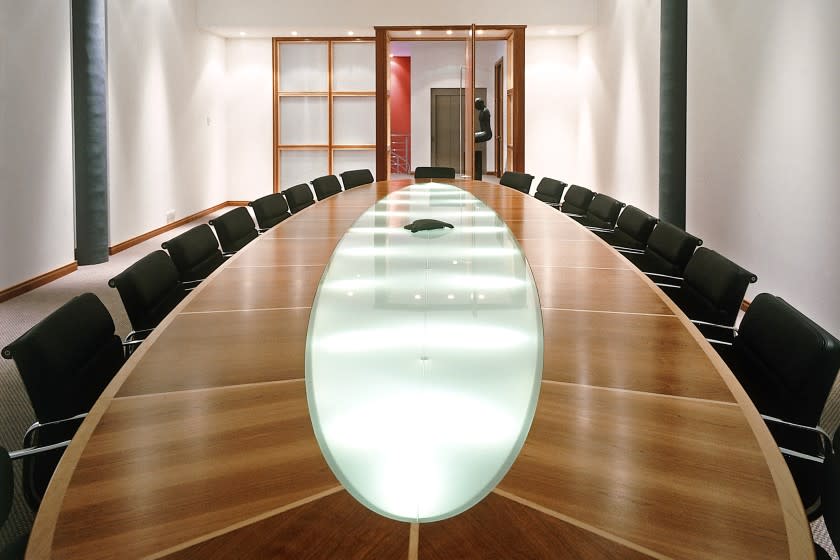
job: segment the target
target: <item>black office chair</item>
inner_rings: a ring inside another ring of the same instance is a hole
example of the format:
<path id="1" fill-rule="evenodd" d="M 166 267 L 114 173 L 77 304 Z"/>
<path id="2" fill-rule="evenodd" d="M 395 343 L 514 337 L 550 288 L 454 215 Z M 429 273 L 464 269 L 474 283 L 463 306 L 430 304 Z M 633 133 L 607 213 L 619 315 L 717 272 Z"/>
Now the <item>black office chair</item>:
<path id="1" fill-rule="evenodd" d="M 340 176 L 345 190 L 359 186 L 372 183 L 374 182 L 374 178 L 370 170 L 366 169 L 359 169 L 357 170 L 351 170 L 340 173 Z"/>
<path id="2" fill-rule="evenodd" d="M 209 224 L 213 226 L 215 230 L 223 252 L 229 254 L 233 254 L 258 237 L 258 232 L 255 224 L 248 211 L 245 207 L 240 206 L 220 216 L 209 221 Z"/>
<path id="3" fill-rule="evenodd" d="M 707 338 L 726 341 L 732 341 L 736 319 L 749 284 L 757 281 L 757 276 L 714 251 L 700 246 L 693 254 L 684 271 L 683 280 L 679 287 L 664 286 L 663 290 L 698 327 Z"/>
<path id="4" fill-rule="evenodd" d="M 302 183 L 289 188 L 282 192 L 286 199 L 291 213 L 295 214 L 315 203 L 312 192 L 308 184 Z"/>
<path id="5" fill-rule="evenodd" d="M 568 189 L 560 209 L 565 214 L 583 216 L 585 215 L 594 196 L 592 191 L 578 185 L 573 184 Z"/>
<path id="6" fill-rule="evenodd" d="M 23 437 L 23 447 L 49 446 L 70 440 L 84 417 L 105 388 L 125 362 L 128 348 L 134 343 L 123 343 L 115 333 L 115 326 L 109 313 L 97 296 L 87 292 L 72 299 L 1 350 L 3 358 L 14 360 L 35 413 L 36 420 Z M 59 448 L 36 456 L 24 458 L 24 496 L 32 508 L 36 510 L 63 450 Z"/>
<path id="7" fill-rule="evenodd" d="M 196 284 L 208 276 L 226 260 L 219 247 L 218 241 L 210 226 L 206 224 L 201 224 L 190 229 L 174 238 L 162 243 L 161 247 L 167 250 L 178 272 L 180 281 L 186 286 Z"/>
<path id="8" fill-rule="evenodd" d="M 653 229 L 657 223 L 658 219 L 631 205 L 625 208 L 618 217 L 615 229 L 608 231 L 594 230 L 594 233 L 619 251 L 643 253 Z"/>
<path id="9" fill-rule="evenodd" d="M 502 185 L 510 187 L 529 195 L 531 184 L 535 176 L 525 173 L 510 171 L 505 171 L 501 177 L 499 183 Z"/>
<path id="10" fill-rule="evenodd" d="M 414 172 L 415 179 L 455 179 L 455 169 L 450 167 L 417 167 Z"/>
<path id="11" fill-rule="evenodd" d="M 273 193 L 249 202 L 249 206 L 253 209 L 260 230 L 265 231 L 280 223 L 291 216 L 286 198 L 280 193 Z"/>
<path id="12" fill-rule="evenodd" d="M 133 329 L 125 339 L 129 341 L 145 339 L 151 332 L 187 295 L 187 291 L 179 279 L 178 271 L 169 255 L 161 250 L 157 250 L 139 260 L 108 282 L 109 286 L 117 289 L 126 311 Z"/>
<path id="13" fill-rule="evenodd" d="M 660 221 L 653 230 L 649 238 L 644 252 L 639 254 L 633 253 L 623 253 L 627 259 L 645 273 L 651 276 L 668 280 L 682 280 L 683 271 L 691 258 L 696 248 L 702 244 L 702 240 L 667 222 Z"/>
<path id="14" fill-rule="evenodd" d="M 317 199 L 320 201 L 339 193 L 342 192 L 341 184 L 336 176 L 332 175 L 327 175 L 314 179 L 312 183 Z"/>
<path id="15" fill-rule="evenodd" d="M 619 201 L 607 195 L 598 193 L 594 195 L 584 216 L 571 215 L 571 217 L 587 228 L 611 231 L 615 228 L 616 222 L 625 203 Z"/>
<path id="16" fill-rule="evenodd" d="M 820 507 L 820 485 L 810 465 L 789 459 L 797 453 L 817 455 L 821 444 L 820 436 L 827 440 L 827 436 L 818 426 L 822 411 L 840 367 L 840 341 L 793 307 L 781 298 L 767 293 L 762 293 L 755 297 L 744 315 L 731 344 L 715 343 L 715 347 L 768 424 L 775 439 L 785 456 L 807 512 L 812 519 L 818 516 Z"/>
<path id="17" fill-rule="evenodd" d="M 559 209 L 561 202 L 564 189 L 568 186 L 567 183 L 547 177 L 543 177 L 537 187 L 533 197 L 551 206 Z"/>

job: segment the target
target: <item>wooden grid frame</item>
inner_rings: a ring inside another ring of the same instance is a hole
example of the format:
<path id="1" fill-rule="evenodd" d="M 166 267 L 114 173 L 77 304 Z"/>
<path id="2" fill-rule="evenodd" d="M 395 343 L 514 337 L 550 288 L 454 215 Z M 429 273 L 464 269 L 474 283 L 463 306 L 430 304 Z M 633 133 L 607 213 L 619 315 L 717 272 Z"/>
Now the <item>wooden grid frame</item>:
<path id="1" fill-rule="evenodd" d="M 334 99 L 342 97 L 362 97 L 375 98 L 376 91 L 346 91 L 336 90 L 334 83 L 334 49 L 337 43 L 374 43 L 374 37 L 300 37 L 296 38 L 275 37 L 272 42 L 273 96 L 273 192 L 280 192 L 281 153 L 285 151 L 324 151 L 327 155 L 328 174 L 333 174 L 334 170 L 333 162 L 335 151 L 346 150 L 376 150 L 376 144 L 335 144 L 334 139 Z M 291 43 L 327 44 L 327 91 L 280 91 L 280 72 L 281 64 L 280 49 L 281 45 Z M 284 144 L 280 142 L 282 125 L 279 108 L 282 98 L 313 97 L 327 98 L 327 144 Z"/>

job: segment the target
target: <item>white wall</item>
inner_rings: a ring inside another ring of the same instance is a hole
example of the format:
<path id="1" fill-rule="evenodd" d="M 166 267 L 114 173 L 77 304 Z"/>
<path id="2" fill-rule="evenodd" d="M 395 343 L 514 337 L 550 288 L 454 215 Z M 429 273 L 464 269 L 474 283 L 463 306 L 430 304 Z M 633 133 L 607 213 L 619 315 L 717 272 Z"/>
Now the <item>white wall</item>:
<path id="1" fill-rule="evenodd" d="M 840 37 L 835 26 L 840 19 L 840 4 L 835 0 L 738 0 L 710 0 L 689 3 L 687 162 L 688 228 L 701 236 L 709 247 L 717 250 L 759 275 L 759 281 L 748 291 L 748 299 L 764 290 L 779 295 L 837 336 L 840 336 L 840 219 L 840 112 L 837 104 L 840 97 Z"/>
<path id="2" fill-rule="evenodd" d="M 69 3 L 50 0 L 30 0 L 26 2 L 0 2 L 0 213 L 0 281 L 0 290 L 74 262 L 72 134 L 71 101 L 71 57 Z"/>
<path id="3" fill-rule="evenodd" d="M 528 38 L 526 42 L 525 65 L 525 83 L 526 87 L 525 104 L 525 146 L 526 150 L 525 171 L 537 177 L 531 187 L 534 191 L 541 176 L 547 176 L 565 181 L 577 178 L 578 141 L 578 119 L 580 96 L 578 73 L 578 40 L 574 38 Z"/>
<path id="4" fill-rule="evenodd" d="M 659 81 L 659 0 L 598 0 L 598 23 L 579 38 L 579 75 L 581 91 L 578 139 L 579 159 L 578 175 L 575 181 L 596 191 L 608 194 L 655 215 L 658 211 L 658 135 Z"/>
<path id="5" fill-rule="evenodd" d="M 176 2 L 149 2 L 145 0 L 108 0 L 108 35 L 110 234 L 112 245 L 165 225 L 167 211 L 174 210 L 178 219 L 227 200 L 225 134 L 225 41 L 195 27 L 195 0 L 180 0 Z"/>
<path id="6" fill-rule="evenodd" d="M 252 200 L 271 193 L 273 188 L 273 165 L 272 156 L 273 130 L 272 39 L 227 39 L 226 44 L 226 138 L 227 175 L 227 196 L 229 200 Z"/>

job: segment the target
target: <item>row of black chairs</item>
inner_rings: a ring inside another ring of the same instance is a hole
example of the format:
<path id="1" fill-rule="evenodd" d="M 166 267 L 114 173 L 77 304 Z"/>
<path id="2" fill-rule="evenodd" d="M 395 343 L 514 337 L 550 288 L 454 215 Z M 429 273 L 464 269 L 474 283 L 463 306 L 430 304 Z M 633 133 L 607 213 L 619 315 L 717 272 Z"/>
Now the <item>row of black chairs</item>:
<path id="1" fill-rule="evenodd" d="M 757 281 L 757 276 L 714 251 L 702 246 L 702 240 L 633 206 L 585 188 L 546 177 L 542 179 L 534 196 L 558 209 L 583 225 L 622 253 L 632 263 L 651 277 L 704 334 L 733 373 L 768 424 L 786 459 L 809 517 L 812 521 L 824 513 L 832 538 L 840 538 L 840 466 L 835 455 L 840 438 L 840 429 L 833 440 L 819 425 L 821 415 L 840 368 L 840 341 L 780 297 L 766 293 L 758 294 L 749 305 L 738 327 L 736 323 L 748 285 Z M 818 556 L 823 557 L 824 550 L 818 549 Z"/>

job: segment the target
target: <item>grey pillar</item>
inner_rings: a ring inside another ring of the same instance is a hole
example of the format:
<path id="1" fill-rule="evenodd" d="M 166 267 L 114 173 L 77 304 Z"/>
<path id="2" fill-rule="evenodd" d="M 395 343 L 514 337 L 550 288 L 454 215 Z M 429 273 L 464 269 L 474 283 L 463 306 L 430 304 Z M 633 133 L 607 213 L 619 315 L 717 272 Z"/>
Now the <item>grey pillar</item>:
<path id="1" fill-rule="evenodd" d="M 107 116 L 106 109 L 107 87 L 106 26 L 105 0 L 71 0 L 72 40 L 73 127 L 76 248 L 76 258 L 80 265 L 95 264 L 107 261 L 109 240 L 107 142 Z"/>
<path id="2" fill-rule="evenodd" d="M 661 0 L 660 64 L 659 187 L 659 214 L 662 219 L 685 229 L 686 213 L 686 94 L 687 40 L 687 0 Z"/>

